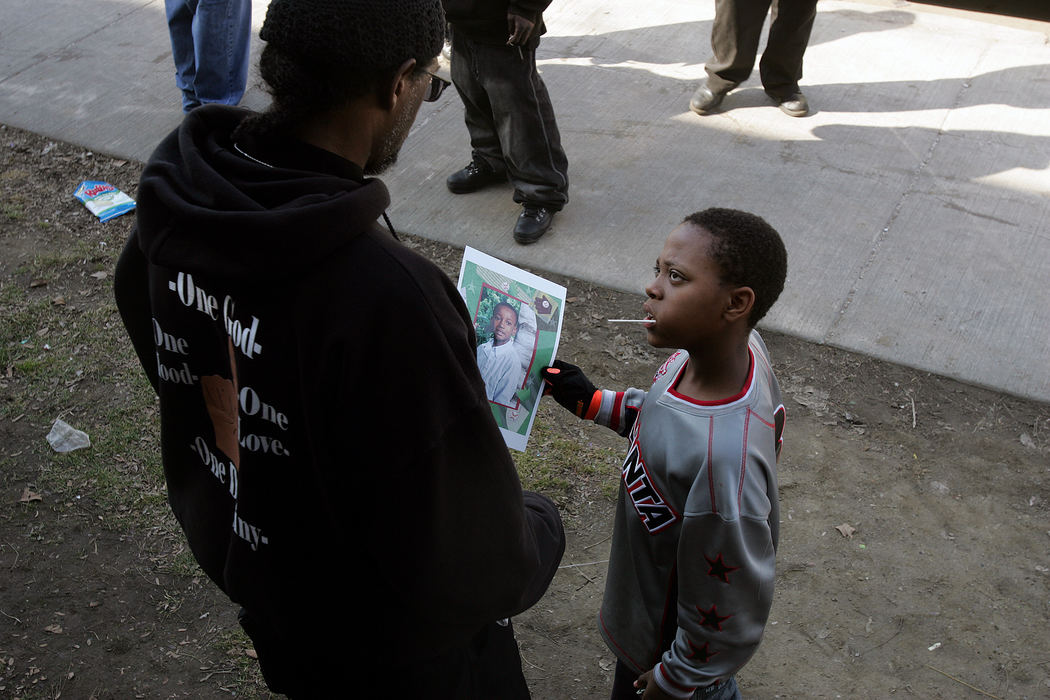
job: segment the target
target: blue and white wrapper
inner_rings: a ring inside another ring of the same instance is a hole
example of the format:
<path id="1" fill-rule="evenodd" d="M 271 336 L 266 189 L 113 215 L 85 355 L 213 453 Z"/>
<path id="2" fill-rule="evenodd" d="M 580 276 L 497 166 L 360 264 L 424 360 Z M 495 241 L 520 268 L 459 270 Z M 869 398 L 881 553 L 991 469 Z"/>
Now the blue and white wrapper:
<path id="1" fill-rule="evenodd" d="M 135 201 L 116 187 L 103 181 L 84 181 L 77 188 L 73 195 L 98 217 L 102 223 L 135 209 Z"/>

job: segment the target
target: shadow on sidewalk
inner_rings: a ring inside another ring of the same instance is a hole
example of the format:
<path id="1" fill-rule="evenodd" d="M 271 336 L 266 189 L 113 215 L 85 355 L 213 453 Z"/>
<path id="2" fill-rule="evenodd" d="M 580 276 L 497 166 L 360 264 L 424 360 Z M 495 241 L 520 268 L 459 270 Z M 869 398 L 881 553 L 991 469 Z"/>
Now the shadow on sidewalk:
<path id="1" fill-rule="evenodd" d="M 912 2 L 956 9 L 974 11 L 1007 16 L 1044 21 L 1050 21 L 1050 4 L 1045 0 L 912 0 Z"/>

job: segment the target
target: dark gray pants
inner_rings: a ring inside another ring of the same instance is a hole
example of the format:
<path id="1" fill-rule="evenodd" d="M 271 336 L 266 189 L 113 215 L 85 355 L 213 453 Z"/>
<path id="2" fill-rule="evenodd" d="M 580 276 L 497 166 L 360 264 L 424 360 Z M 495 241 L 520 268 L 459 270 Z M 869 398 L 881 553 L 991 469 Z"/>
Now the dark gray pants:
<path id="1" fill-rule="evenodd" d="M 465 107 L 465 121 L 470 136 L 473 160 L 487 165 L 497 172 L 506 172 L 514 186 L 514 202 L 545 206 L 553 211 L 560 211 L 568 200 L 567 158 L 563 149 L 548 92 L 536 69 L 534 50 L 522 47 L 494 46 L 476 43 L 453 30 L 451 75 Z"/>
<path id="2" fill-rule="evenodd" d="M 748 79 L 753 68 L 766 14 L 772 6 L 771 24 L 767 44 L 760 62 L 760 75 L 765 92 L 776 98 L 786 98 L 798 91 L 798 82 L 802 75 L 803 56 L 807 47 L 816 13 L 816 0 L 716 0 L 711 43 L 714 56 L 707 62 L 708 86 L 714 93 L 725 92 Z"/>

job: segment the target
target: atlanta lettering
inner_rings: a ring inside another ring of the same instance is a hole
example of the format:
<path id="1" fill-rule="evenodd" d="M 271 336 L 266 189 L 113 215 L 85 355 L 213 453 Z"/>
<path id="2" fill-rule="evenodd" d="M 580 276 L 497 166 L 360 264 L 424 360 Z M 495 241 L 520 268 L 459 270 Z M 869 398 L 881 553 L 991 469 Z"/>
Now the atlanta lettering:
<path id="1" fill-rule="evenodd" d="M 622 468 L 622 478 L 635 509 L 643 524 L 652 535 L 668 527 L 677 521 L 678 515 L 666 502 L 653 485 L 640 454 L 640 446 L 638 438 L 639 429 L 637 422 L 632 431 L 632 445 Z"/>

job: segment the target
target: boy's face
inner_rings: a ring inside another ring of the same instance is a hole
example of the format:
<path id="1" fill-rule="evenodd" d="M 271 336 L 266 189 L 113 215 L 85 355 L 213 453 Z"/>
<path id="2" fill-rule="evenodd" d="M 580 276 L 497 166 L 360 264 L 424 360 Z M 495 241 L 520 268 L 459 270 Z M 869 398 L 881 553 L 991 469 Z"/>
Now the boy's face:
<path id="1" fill-rule="evenodd" d="M 494 345 L 502 345 L 512 338 L 517 329 L 517 315 L 510 307 L 503 305 L 499 305 L 493 313 L 491 319 L 491 325 L 494 336 Z"/>
<path id="2" fill-rule="evenodd" d="M 720 334 L 725 325 L 723 314 L 730 297 L 730 288 L 721 282 L 721 270 L 708 253 L 713 239 L 706 230 L 686 222 L 673 230 L 667 239 L 656 263 L 655 277 L 645 290 L 649 298 L 642 307 L 651 321 L 646 324 L 648 342 L 654 347 L 694 349 L 703 347 Z"/>

